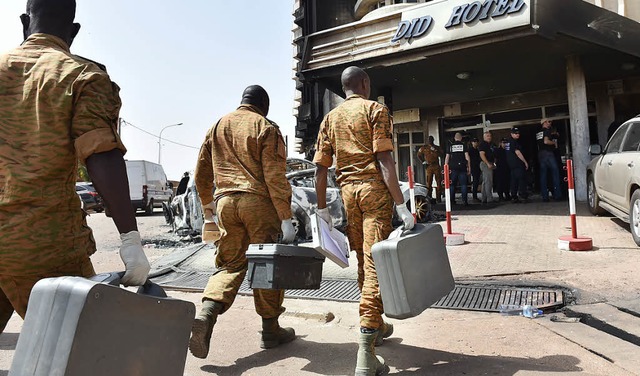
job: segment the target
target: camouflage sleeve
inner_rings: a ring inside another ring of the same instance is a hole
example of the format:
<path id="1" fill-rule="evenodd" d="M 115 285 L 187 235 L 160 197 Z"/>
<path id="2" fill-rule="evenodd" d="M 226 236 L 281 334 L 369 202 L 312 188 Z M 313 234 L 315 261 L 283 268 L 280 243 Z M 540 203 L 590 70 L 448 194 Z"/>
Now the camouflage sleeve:
<path id="1" fill-rule="evenodd" d="M 71 126 L 71 133 L 78 159 L 84 163 L 89 156 L 96 153 L 106 152 L 115 149 L 119 149 L 125 154 L 126 150 L 117 133 L 117 126 L 121 104 L 118 86 L 110 80 L 109 76 L 104 73 L 93 72 L 80 76 L 74 84 L 74 113 Z"/>
<path id="2" fill-rule="evenodd" d="M 314 163 L 328 168 L 332 166 L 333 162 L 333 150 L 328 133 L 328 117 L 325 117 L 320 126 L 320 127 L 316 143 L 316 151 L 313 160 Z"/>
<path id="3" fill-rule="evenodd" d="M 370 118 L 372 128 L 373 150 L 374 153 L 393 151 L 392 130 L 392 124 L 390 115 L 387 107 L 374 101 L 374 105 L 371 111 Z"/>
<path id="4" fill-rule="evenodd" d="M 212 150 L 211 141 L 213 130 L 213 126 L 207 133 L 206 137 L 200 149 L 194 176 L 195 183 L 197 191 L 203 206 L 213 202 L 214 174 L 212 160 Z"/>
<path id="5" fill-rule="evenodd" d="M 286 158 L 287 154 L 284 140 L 279 130 L 276 126 L 269 124 L 265 124 L 263 131 L 259 134 L 259 143 L 261 147 L 261 157 L 263 173 L 266 185 L 273 204 L 278 214 L 280 221 L 292 218 L 291 205 L 291 200 L 292 192 L 290 184 L 286 178 Z"/>

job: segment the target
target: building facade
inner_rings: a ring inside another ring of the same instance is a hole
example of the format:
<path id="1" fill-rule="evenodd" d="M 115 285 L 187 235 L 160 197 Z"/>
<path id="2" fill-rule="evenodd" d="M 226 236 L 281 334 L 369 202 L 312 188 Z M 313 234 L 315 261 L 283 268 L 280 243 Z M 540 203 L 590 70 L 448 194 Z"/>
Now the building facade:
<path id="1" fill-rule="evenodd" d="M 394 143 L 399 176 L 403 177 L 407 167 L 413 164 L 417 181 L 424 181 L 424 173 L 415 153 L 430 135 L 443 147 L 458 130 L 468 137 L 481 137 L 484 130 L 491 130 L 495 140 L 508 136 L 510 127 L 519 126 L 526 158 L 532 161 L 532 182 L 536 182 L 537 154 L 535 139 L 542 118 L 551 118 L 560 136 L 559 159 L 574 159 L 577 200 L 587 200 L 585 168 L 591 158 L 589 144 L 606 144 L 609 130 L 619 123 L 640 113 L 640 1 L 630 0 L 404 0 L 296 0 L 294 15 L 294 48 L 297 101 L 294 113 L 297 117 L 296 144 L 297 150 L 310 156 L 322 117 L 341 102 L 340 72 L 347 66 L 356 65 L 366 69 L 372 80 L 372 95 L 390 108 L 394 116 Z"/>

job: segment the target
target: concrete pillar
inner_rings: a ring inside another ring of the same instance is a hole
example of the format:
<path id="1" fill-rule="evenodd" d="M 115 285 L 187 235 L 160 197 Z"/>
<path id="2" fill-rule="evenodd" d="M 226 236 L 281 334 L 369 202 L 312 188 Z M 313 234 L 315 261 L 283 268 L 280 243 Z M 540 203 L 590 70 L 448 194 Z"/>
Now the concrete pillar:
<path id="1" fill-rule="evenodd" d="M 572 145 L 572 158 L 574 162 L 575 192 L 577 201 L 587 201 L 586 168 L 590 160 L 590 156 L 588 151 L 589 143 L 589 127 L 585 76 L 581 64 L 580 56 L 576 55 L 567 56 L 567 79 L 568 99 L 570 118 Z"/>
<path id="2" fill-rule="evenodd" d="M 603 148 L 607 141 L 608 132 L 608 128 L 611 123 L 615 120 L 615 111 L 613 99 L 611 96 L 605 95 L 601 95 L 596 98 L 597 115 L 598 133 L 598 140 L 591 140 L 591 144 L 599 143 Z"/>

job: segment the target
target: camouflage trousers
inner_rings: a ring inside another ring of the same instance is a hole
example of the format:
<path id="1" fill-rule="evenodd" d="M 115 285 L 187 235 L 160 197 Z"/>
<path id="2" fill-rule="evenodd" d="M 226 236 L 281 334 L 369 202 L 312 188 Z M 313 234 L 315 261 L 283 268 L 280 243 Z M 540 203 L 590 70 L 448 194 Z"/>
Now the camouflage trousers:
<path id="1" fill-rule="evenodd" d="M 72 276 L 91 277 L 95 275 L 95 271 L 88 255 L 82 259 L 77 261 L 52 270 L 44 270 L 37 274 L 16 276 L 0 275 L 0 333 L 3 331 L 15 309 L 15 311 L 24 319 L 27 309 L 27 305 L 30 294 L 33 287 L 40 279 L 65 276 Z"/>
<path id="2" fill-rule="evenodd" d="M 429 164 L 426 169 L 426 181 L 428 190 L 429 198 L 433 193 L 433 180 L 435 177 L 436 183 L 436 194 L 438 199 L 442 196 L 443 190 L 443 181 L 442 168 L 437 164 Z"/>
<path id="3" fill-rule="evenodd" d="M 280 232 L 280 221 L 275 208 L 268 198 L 248 193 L 237 193 L 220 198 L 217 203 L 217 213 L 220 238 L 216 243 L 217 248 L 215 264 L 217 269 L 215 274 L 209 280 L 203 295 L 203 300 L 212 300 L 224 304 L 224 312 L 230 308 L 234 301 L 241 284 L 247 272 L 248 266 L 246 254 L 249 244 L 266 243 L 275 243 Z M 285 310 L 282 306 L 284 295 L 284 290 L 270 290 L 254 289 L 254 302 L 256 311 L 261 317 L 266 319 L 278 317 Z"/>
<path id="4" fill-rule="evenodd" d="M 361 298 L 359 306 L 360 326 L 366 328 L 377 329 L 383 322 L 382 315 L 384 311 L 380 293 L 375 265 L 371 253 L 371 249 L 374 244 L 383 240 L 387 239 L 392 230 L 393 201 L 385 184 L 381 181 L 355 183 L 347 182 L 341 188 L 341 192 L 347 214 L 347 234 L 352 250 L 356 252 L 358 263 L 358 284 L 361 291 Z"/>

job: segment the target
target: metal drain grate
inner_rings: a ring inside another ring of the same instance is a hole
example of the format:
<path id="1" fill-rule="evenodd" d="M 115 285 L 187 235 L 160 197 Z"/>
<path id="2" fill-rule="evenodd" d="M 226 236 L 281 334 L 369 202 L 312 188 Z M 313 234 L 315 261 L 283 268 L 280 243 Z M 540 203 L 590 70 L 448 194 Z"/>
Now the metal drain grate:
<path id="1" fill-rule="evenodd" d="M 434 308 L 439 308 L 493 312 L 499 312 L 499 308 L 501 304 L 515 305 L 520 306 L 527 305 L 534 305 L 542 309 L 553 307 L 560 307 L 564 305 L 564 295 L 562 291 L 558 290 L 489 286 L 457 285 L 452 292 L 431 306 Z"/>
<path id="2" fill-rule="evenodd" d="M 453 291 L 431 306 L 435 308 L 494 312 L 498 312 L 501 304 L 505 304 L 522 306 L 527 304 L 534 305 L 542 309 L 564 306 L 564 293 L 560 290 L 506 287 L 502 286 L 456 285 Z M 319 290 L 285 290 L 285 297 L 318 300 L 326 300 L 346 302 L 359 302 L 360 294 L 356 280 L 322 280 Z M 151 279 L 165 288 L 171 289 L 202 292 L 212 273 L 193 272 L 178 272 L 165 274 Z M 249 286 L 248 281 L 244 280 L 239 290 L 240 295 L 252 295 L 252 290 Z"/>

